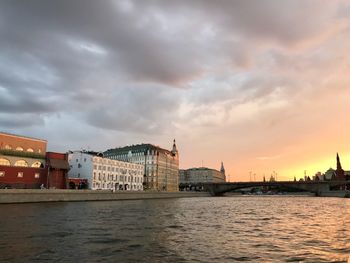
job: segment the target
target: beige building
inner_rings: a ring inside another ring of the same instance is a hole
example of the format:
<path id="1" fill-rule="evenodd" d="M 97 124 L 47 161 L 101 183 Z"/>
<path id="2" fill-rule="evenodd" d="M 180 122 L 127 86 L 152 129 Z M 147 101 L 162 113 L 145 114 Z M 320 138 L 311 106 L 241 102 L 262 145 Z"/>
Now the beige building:
<path id="1" fill-rule="evenodd" d="M 178 191 L 179 159 L 179 154 L 176 147 L 175 141 L 174 139 L 172 150 L 170 151 L 151 144 L 143 144 L 135 145 L 112 149 L 110 149 L 104 152 L 104 157 L 114 160 L 119 160 L 144 165 L 144 190 L 169 191 Z"/>
<path id="2" fill-rule="evenodd" d="M 0 165 L 11 166 L 29 167 L 38 168 L 43 168 L 45 165 L 45 157 L 47 144 L 46 140 L 39 139 L 18 135 L 8 133 L 0 132 Z"/>
<path id="3" fill-rule="evenodd" d="M 217 183 L 224 182 L 226 181 L 225 170 L 222 162 L 220 171 L 213 169 L 204 167 L 196 168 L 192 168 L 185 170 L 180 170 L 179 173 L 179 183 L 182 184 L 189 184 L 210 183 Z"/>

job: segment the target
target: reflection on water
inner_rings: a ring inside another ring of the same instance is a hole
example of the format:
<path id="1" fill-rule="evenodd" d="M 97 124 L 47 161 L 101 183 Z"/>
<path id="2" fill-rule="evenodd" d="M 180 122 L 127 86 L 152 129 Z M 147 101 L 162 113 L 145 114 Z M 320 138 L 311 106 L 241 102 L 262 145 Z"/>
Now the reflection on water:
<path id="1" fill-rule="evenodd" d="M 0 205 L 1 213 L 0 236 L 0 262 L 52 261 L 57 262 L 229 262 L 239 261 L 254 262 L 346 262 L 350 254 L 350 199 L 330 198 L 270 196 L 251 196 L 244 197 L 200 198 L 126 201 L 112 202 L 91 202 Z"/>

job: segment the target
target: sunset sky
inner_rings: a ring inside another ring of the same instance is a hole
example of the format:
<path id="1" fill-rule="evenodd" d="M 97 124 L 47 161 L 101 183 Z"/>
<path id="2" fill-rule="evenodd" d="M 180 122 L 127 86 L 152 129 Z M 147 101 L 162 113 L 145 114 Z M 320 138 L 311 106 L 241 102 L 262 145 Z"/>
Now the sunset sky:
<path id="1" fill-rule="evenodd" d="M 205 166 L 218 169 L 223 160 L 230 181 L 243 181 L 252 179 L 261 180 L 264 174 L 268 178 L 275 170 L 279 180 L 283 180 L 303 177 L 305 169 L 309 176 L 335 166 L 335 155 L 339 152 L 344 170 L 350 169 L 350 1 L 327 0 L 323 1 L 294 0 L 218 1 L 118 1 L 66 0 L 62 1 L 2 0 L 0 4 L 0 131 L 48 139 L 49 150 L 65 152 L 69 150 L 88 149 L 100 151 L 119 146 L 142 143 L 150 143 L 170 149 L 175 137 L 180 155 L 180 168 Z"/>

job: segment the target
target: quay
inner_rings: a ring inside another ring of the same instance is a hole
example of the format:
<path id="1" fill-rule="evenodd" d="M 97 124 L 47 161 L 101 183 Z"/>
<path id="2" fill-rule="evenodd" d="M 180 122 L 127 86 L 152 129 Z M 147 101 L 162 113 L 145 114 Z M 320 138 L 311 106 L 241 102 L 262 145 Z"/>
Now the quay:
<path id="1" fill-rule="evenodd" d="M 130 200 L 155 199 L 183 198 L 198 197 L 207 197 L 211 195 L 206 192 L 167 192 L 145 191 L 117 191 L 115 192 L 103 190 L 99 191 L 93 190 L 74 190 L 52 189 L 0 189 L 0 204 L 21 203 L 51 202 L 59 202 L 82 201 L 107 201 Z"/>

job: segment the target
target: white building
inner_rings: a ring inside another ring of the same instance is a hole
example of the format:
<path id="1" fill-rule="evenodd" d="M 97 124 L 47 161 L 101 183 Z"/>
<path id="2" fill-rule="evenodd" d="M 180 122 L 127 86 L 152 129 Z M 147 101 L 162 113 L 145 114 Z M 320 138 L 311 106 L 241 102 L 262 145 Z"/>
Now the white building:
<path id="1" fill-rule="evenodd" d="M 69 178 L 73 178 L 88 179 L 88 188 L 94 190 L 128 190 L 143 191 L 143 175 L 144 167 L 142 164 L 138 164 L 104 158 L 96 153 L 76 151 L 68 155 L 68 159 L 70 167 L 68 175 Z"/>

